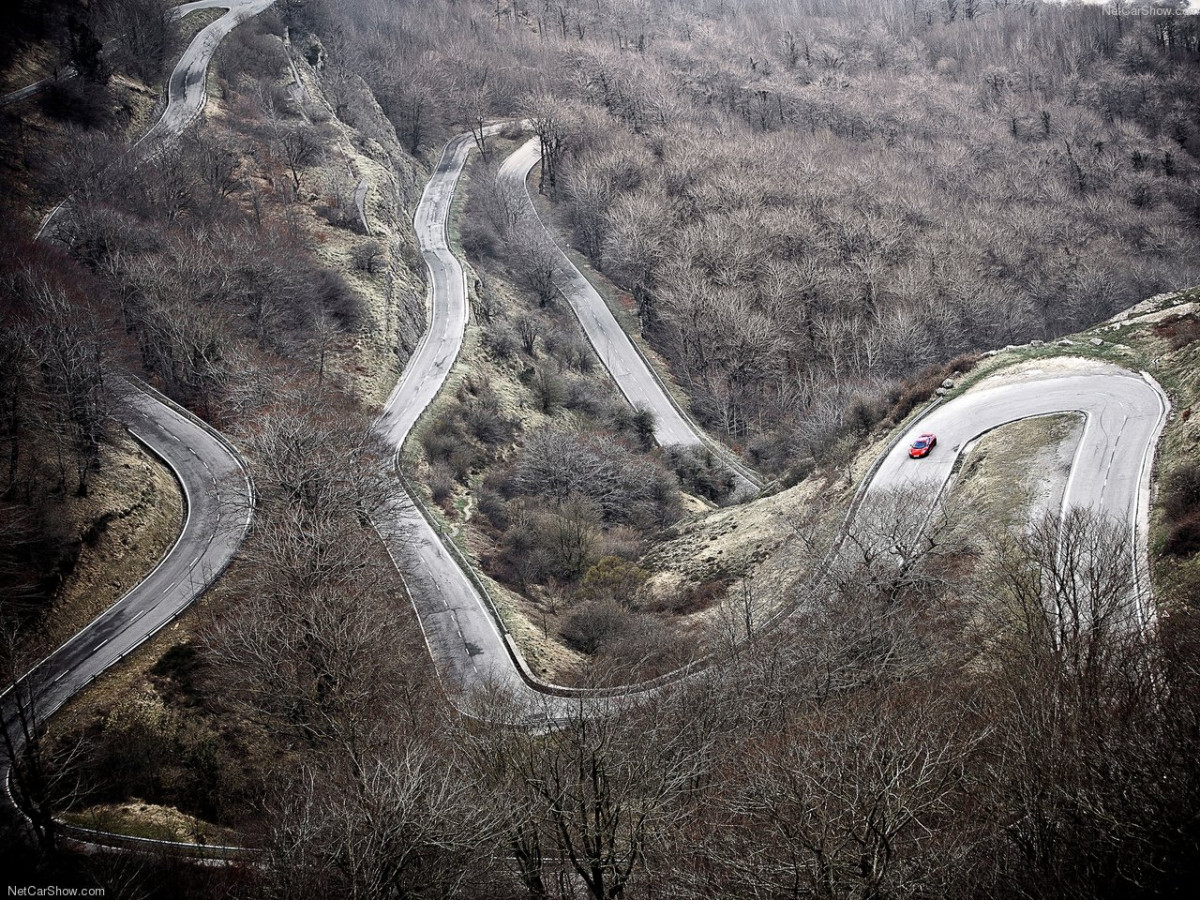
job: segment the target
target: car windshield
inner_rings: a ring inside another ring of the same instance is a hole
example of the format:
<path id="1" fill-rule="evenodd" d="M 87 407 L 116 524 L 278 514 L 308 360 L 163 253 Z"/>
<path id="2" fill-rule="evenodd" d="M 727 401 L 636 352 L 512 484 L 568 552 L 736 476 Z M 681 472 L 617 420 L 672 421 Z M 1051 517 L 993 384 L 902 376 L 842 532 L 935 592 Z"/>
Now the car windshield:
<path id="1" fill-rule="evenodd" d="M 927 443 L 926 439 L 921 438 L 915 441 L 911 446 L 915 449 L 921 449 L 925 447 Z"/>

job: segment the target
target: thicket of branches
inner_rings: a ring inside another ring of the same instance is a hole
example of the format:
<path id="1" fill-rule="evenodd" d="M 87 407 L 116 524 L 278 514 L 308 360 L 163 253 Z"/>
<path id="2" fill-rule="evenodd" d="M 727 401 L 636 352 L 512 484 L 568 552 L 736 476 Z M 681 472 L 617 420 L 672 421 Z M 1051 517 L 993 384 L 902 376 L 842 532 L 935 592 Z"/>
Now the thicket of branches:
<path id="1" fill-rule="evenodd" d="M 1192 763 L 1200 699 L 1191 660 L 1194 623 L 1173 620 L 1157 634 L 1140 631 L 1130 617 L 1133 582 L 1127 530 L 1083 513 L 1038 522 L 1024 535 L 996 539 L 973 569 L 962 561 L 983 543 L 945 515 L 917 542 L 901 511 L 914 505 L 911 493 L 869 502 L 825 590 L 801 598 L 796 615 L 783 628 L 744 632 L 734 662 L 658 694 L 590 704 L 546 730 L 497 727 L 494 722 L 528 715 L 499 696 L 476 698 L 478 720 L 452 717 L 431 728 L 389 704 L 393 739 L 363 752 L 337 742 L 278 796 L 266 882 L 277 896 L 620 897 L 1141 897 L 1170 896 L 1196 872 L 1200 839 L 1192 814 L 1200 783 Z M 900 567 L 891 546 L 906 547 Z"/>

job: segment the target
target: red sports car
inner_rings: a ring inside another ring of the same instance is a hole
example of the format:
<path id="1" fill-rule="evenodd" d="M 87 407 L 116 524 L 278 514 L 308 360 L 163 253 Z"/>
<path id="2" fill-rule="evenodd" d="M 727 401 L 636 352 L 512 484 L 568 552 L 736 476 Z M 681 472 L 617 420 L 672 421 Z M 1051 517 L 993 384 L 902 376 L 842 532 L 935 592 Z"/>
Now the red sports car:
<path id="1" fill-rule="evenodd" d="M 910 446 L 909 451 L 909 457 L 915 459 L 927 456 L 936 445 L 937 441 L 936 435 L 931 433 L 921 434 Z"/>

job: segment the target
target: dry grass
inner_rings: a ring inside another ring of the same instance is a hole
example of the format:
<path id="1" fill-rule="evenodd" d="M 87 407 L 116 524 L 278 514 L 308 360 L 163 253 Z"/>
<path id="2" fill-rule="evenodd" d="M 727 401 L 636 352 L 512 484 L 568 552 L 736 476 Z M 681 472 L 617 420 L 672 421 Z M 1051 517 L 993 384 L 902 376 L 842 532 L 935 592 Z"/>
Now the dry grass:
<path id="1" fill-rule="evenodd" d="M 39 649 L 46 652 L 58 646 L 119 599 L 153 568 L 175 541 L 182 524 L 183 511 L 180 490 L 169 470 L 125 433 L 117 432 L 105 453 L 103 467 L 86 498 L 68 497 L 55 507 L 55 516 L 66 533 L 82 544 L 75 564 L 61 585 L 43 622 Z"/>
<path id="2" fill-rule="evenodd" d="M 236 832 L 218 827 L 172 808 L 148 803 L 135 799 L 121 804 L 100 804 L 64 814 L 64 820 L 77 826 L 138 837 L 206 845 L 239 845 L 240 838 Z"/>
<path id="3" fill-rule="evenodd" d="M 1061 504 L 1075 448 L 1082 433 L 1082 419 L 1077 413 L 1020 420 L 997 428 L 965 448 L 959 471 L 952 484 L 952 505 L 967 515 L 963 521 L 972 529 L 975 523 L 1018 529 L 1043 512 L 1058 508 Z"/>

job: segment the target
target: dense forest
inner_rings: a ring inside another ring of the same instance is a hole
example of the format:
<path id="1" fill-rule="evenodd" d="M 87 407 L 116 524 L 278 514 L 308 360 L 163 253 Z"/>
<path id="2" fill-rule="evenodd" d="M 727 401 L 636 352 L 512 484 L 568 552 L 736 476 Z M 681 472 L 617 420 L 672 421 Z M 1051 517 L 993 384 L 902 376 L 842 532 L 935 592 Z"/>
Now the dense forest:
<path id="1" fill-rule="evenodd" d="M 257 866 L 204 867 L 125 854 L 70 855 L 42 830 L 36 876 L 105 887 L 112 896 L 444 898 L 612 898 L 1176 897 L 1200 874 L 1200 690 L 1194 577 L 1163 584 L 1156 599 L 1171 612 L 1153 632 L 1130 627 L 1131 547 L 1128 531 L 1084 511 L 1009 529 L 965 505 L 941 510 L 899 567 L 884 553 L 914 531 L 912 495 L 886 495 L 862 510 L 821 596 L 768 632 L 730 597 L 728 660 L 665 691 L 592 702 L 547 728 L 521 729 L 505 695 L 446 698 L 398 575 L 366 514 L 396 497 L 368 424 L 419 339 L 424 287 L 408 216 L 447 139 L 469 130 L 479 151 L 456 233 L 478 276 L 472 298 L 481 358 L 523 385 L 524 425 L 486 376 L 463 377 L 418 442 L 429 499 L 446 507 L 469 488 L 492 550 L 482 561 L 498 580 L 590 613 L 565 622 L 566 642 L 618 681 L 655 653 L 672 666 L 694 651 L 628 600 L 648 577 L 646 551 L 703 499 L 729 500 L 712 463 L 652 444 L 653 423 L 623 405 L 547 281 L 538 249 L 494 183 L 498 158 L 520 132 L 484 137 L 486 123 L 524 118 L 543 141 L 536 183 L 553 229 L 616 287 L 697 420 L 780 484 L 833 478 L 879 423 L 901 417 L 974 352 L 1074 333 L 1150 295 L 1200 284 L 1200 22 L 1196 16 L 1006 0 L 284 0 L 235 32 L 216 57 L 209 119 L 162 153 L 138 162 L 120 152 L 152 113 L 163 73 L 188 35 L 149 0 L 27 3 L 0 44 L 0 70 L 23 64 L 39 45 L 78 74 L 0 114 L 4 172 L 0 394 L 3 661 L 11 678 L 43 649 L 56 591 L 87 539 L 63 530 L 61 512 L 116 476 L 104 373 L 133 370 L 228 433 L 247 453 L 258 492 L 257 521 L 240 557 L 181 633 L 154 644 L 137 689 L 47 732 L 30 752 L 39 803 L 69 811 L 132 801 L 173 809 L 224 840 L 260 849 Z M 1200 545 L 1200 468 L 1166 472 L 1160 497 L 1175 528 L 1166 556 L 1188 560 Z M 795 521 L 794 594 L 826 559 L 816 524 Z M 360 221 L 351 195 L 358 173 L 374 173 L 382 200 Z M 31 240 L 43 214 L 69 194 L 52 243 Z M 624 616 L 618 650 L 595 637 L 604 617 Z M 1055 615 L 1043 601 L 1057 589 L 1072 615 Z"/>
<path id="2" fill-rule="evenodd" d="M 1023 3 L 893 2 L 500 3 L 486 13 L 475 4 L 347 3 L 329 7 L 331 47 L 370 84 L 403 141 L 414 151 L 436 143 L 483 111 L 533 116 L 549 139 L 542 188 L 566 208 L 577 246 L 639 303 L 643 332 L 667 356 L 705 423 L 745 448 L 756 463 L 777 471 L 829 453 L 844 429 L 876 420 L 893 381 L 963 351 L 1067 334 L 1155 292 L 1196 282 L 1198 192 L 1197 32 L 1193 18 L 1138 20 L 1087 7 Z M 443 43 L 445 34 L 469 35 L 472 53 L 462 56 Z"/>

